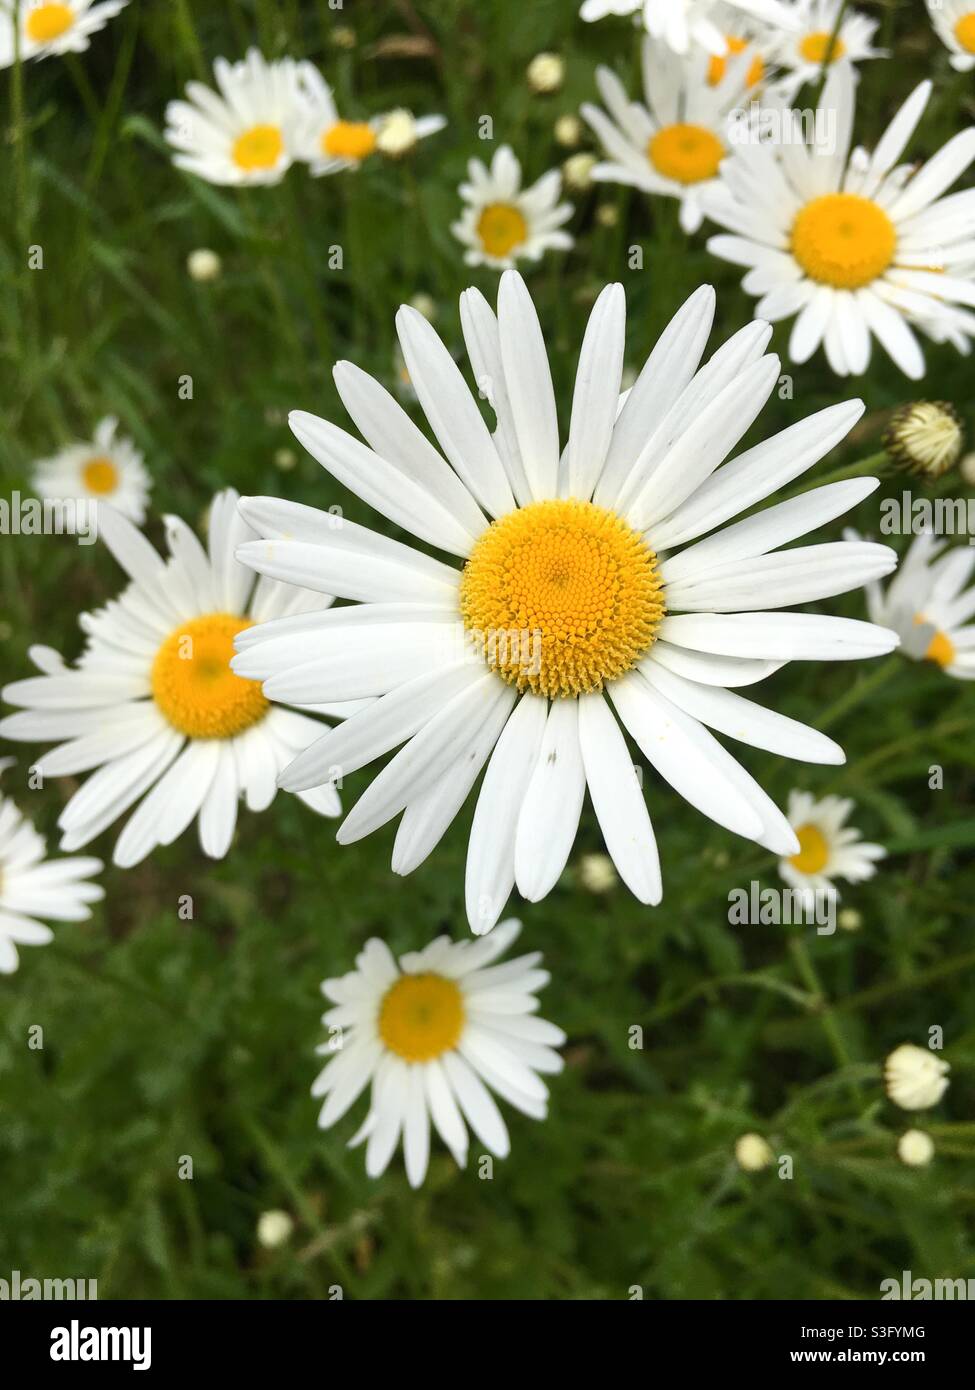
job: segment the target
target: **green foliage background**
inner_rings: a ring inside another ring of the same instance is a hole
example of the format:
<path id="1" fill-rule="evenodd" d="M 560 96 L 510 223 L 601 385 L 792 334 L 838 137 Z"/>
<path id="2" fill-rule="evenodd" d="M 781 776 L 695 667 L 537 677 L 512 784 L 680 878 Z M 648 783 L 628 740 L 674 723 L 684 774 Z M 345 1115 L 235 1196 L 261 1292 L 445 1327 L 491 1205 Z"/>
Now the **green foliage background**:
<path id="1" fill-rule="evenodd" d="M 578 884 L 578 857 L 602 846 L 588 810 L 570 869 L 547 901 L 525 910 L 525 949 L 543 948 L 553 977 L 541 1009 L 571 1035 L 546 1124 L 512 1117 L 513 1155 L 486 1182 L 437 1150 L 425 1188 L 411 1193 L 398 1163 L 376 1184 L 345 1145 L 355 1121 L 319 1135 L 311 1096 L 323 977 L 343 972 L 372 933 L 405 951 L 441 932 L 464 936 L 463 873 L 469 810 L 410 880 L 389 871 L 392 828 L 346 850 L 334 845 L 334 826 L 283 795 L 263 818 L 243 813 L 233 853 L 216 866 L 200 855 L 192 832 L 133 872 L 106 869 L 107 900 L 86 926 L 66 926 L 0 987 L 0 1272 L 98 1278 L 100 1297 L 321 1298 L 338 1282 L 348 1298 L 625 1298 L 635 1284 L 650 1298 L 876 1297 L 884 1276 L 975 1276 L 975 1027 L 973 1013 L 973 689 L 896 656 L 883 665 L 791 666 L 763 685 L 759 700 L 832 731 L 850 755 L 845 768 L 808 768 L 744 749 L 744 760 L 780 802 L 794 784 L 855 797 L 857 826 L 892 850 L 874 881 L 843 896 L 864 918 L 859 932 L 728 926 L 727 891 L 753 877 L 776 883 L 773 859 L 701 818 L 664 785 L 647 778 L 666 882 L 663 906 L 644 910 L 623 889 L 593 897 Z M 420 290 L 438 301 L 438 329 L 459 353 L 458 292 L 472 282 L 493 297 L 496 275 L 467 269 L 449 230 L 467 157 L 488 153 L 475 124 L 486 113 L 534 178 L 565 156 L 551 134 L 555 119 L 593 96 L 595 62 L 610 61 L 636 86 L 636 46 L 624 20 L 584 27 L 569 0 L 347 2 L 136 0 L 81 55 L 0 73 L 3 145 L 0 262 L 0 444 L 4 489 L 29 487 L 29 464 L 115 412 L 145 452 L 155 479 L 153 537 L 166 510 L 198 520 L 215 488 L 284 495 L 390 529 L 301 452 L 293 472 L 274 467 L 291 406 L 344 420 L 329 371 L 344 356 L 392 384 L 393 311 Z M 173 170 L 160 137 L 164 104 L 220 53 L 235 59 L 254 41 L 267 53 L 318 61 L 349 114 L 404 105 L 448 114 L 450 126 L 402 165 L 370 161 L 359 174 L 314 181 L 298 166 L 276 190 L 218 190 Z M 736 272 L 678 231 L 676 205 L 609 186 L 574 196 L 576 248 L 530 272 L 565 413 L 585 317 L 600 286 L 619 277 L 628 289 L 630 365 L 638 367 L 667 319 L 702 280 L 719 287 L 718 343 L 752 316 Z M 26 673 L 29 642 L 79 650 L 76 614 L 114 594 L 120 579 L 108 555 L 61 538 L 1 538 L 3 681 Z M 880 16 L 892 61 L 863 64 L 858 134 L 870 144 L 919 78 L 933 73 L 937 90 L 911 153 L 926 156 L 975 115 L 972 79 L 952 73 L 918 2 L 862 5 Z M 879 1074 L 885 1052 L 942 1026 L 953 1082 L 944 1103 L 920 1120 L 939 1146 L 933 1167 L 913 1173 L 895 1158 L 896 1137 L 914 1121 L 885 1101 Z M 876 451 L 886 412 L 916 391 L 878 353 L 863 382 L 837 383 L 821 358 L 794 372 L 794 400 L 774 400 L 758 425 L 762 435 L 836 400 L 861 392 L 869 409 L 850 444 L 817 467 L 817 477 Z M 972 422 L 971 362 L 932 346 L 923 396 L 953 399 Z M 4 783 L 52 840 L 70 778 L 28 795 L 22 783 L 33 749 L 5 747 L 21 761 Z M 732 1144 L 753 1129 L 794 1160 L 794 1179 L 739 1173 Z M 563 92 L 532 96 L 523 70 L 542 48 L 567 59 Z M 297 1219 L 292 1243 L 272 1254 L 256 1244 L 258 1214 L 280 1206 Z M 199 245 L 219 250 L 225 273 L 209 286 L 187 278 L 186 253 Z M 862 594 L 829 603 L 830 610 L 863 616 Z M 28 245 L 44 246 L 44 270 L 26 270 Z M 178 920 L 178 895 L 192 894 L 196 920 Z M 877 531 L 876 496 L 854 520 Z M 931 764 L 944 765 L 944 791 L 927 789 Z M 328 246 L 344 247 L 344 271 L 328 270 Z M 644 247 L 644 270 L 627 269 L 627 247 Z M 193 1156 L 194 1181 L 177 1179 L 179 1156 Z M 193 401 L 176 399 L 182 373 L 193 375 Z M 27 1049 L 32 1024 L 44 1026 L 44 1050 Z M 352 26 L 355 48 L 335 44 L 337 26 Z M 373 774 L 347 779 L 349 805 Z M 109 860 L 115 830 L 94 847 Z"/>

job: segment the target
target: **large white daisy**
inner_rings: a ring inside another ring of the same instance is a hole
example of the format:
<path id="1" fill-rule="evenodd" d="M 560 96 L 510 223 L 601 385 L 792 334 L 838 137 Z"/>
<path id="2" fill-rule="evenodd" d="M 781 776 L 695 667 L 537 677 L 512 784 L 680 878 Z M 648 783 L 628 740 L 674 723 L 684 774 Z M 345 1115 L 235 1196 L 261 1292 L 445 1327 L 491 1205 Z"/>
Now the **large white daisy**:
<path id="1" fill-rule="evenodd" d="M 960 72 L 969 72 L 975 65 L 975 2 L 971 0 L 926 0 L 929 16 L 938 36 L 949 50 L 951 66 Z"/>
<path id="2" fill-rule="evenodd" d="M 853 65 L 865 60 L 887 56 L 885 52 L 872 46 L 880 22 L 846 7 L 845 0 L 797 0 L 793 8 L 798 27 L 794 32 L 779 32 L 771 51 L 774 61 L 783 70 L 776 87 L 791 102 L 804 84 L 818 80 L 826 62 Z M 844 16 L 837 29 L 841 11 Z"/>
<path id="3" fill-rule="evenodd" d="M 297 64 L 297 75 L 301 96 L 306 108 L 298 136 L 297 157 L 308 163 L 313 176 L 330 174 L 346 169 L 356 169 L 372 154 L 383 149 L 384 137 L 392 121 L 407 113 L 390 112 L 363 120 L 343 119 L 339 114 L 331 87 L 312 63 L 304 61 Z M 447 119 L 441 114 L 416 118 L 410 116 L 413 144 L 444 128 Z"/>
<path id="4" fill-rule="evenodd" d="M 703 219 L 702 192 L 714 184 L 722 160 L 728 155 L 731 113 L 740 111 L 755 55 L 742 51 L 730 58 L 714 59 L 702 50 L 685 59 L 677 58 L 649 39 L 643 39 L 642 52 L 645 104 L 630 100 L 619 78 L 605 66 L 597 67 L 596 82 L 609 114 L 589 102 L 580 109 L 602 144 L 609 161 L 597 164 L 591 172 L 592 180 L 632 185 L 647 193 L 664 195 L 680 200 L 680 222 L 686 232 L 696 232 Z M 716 83 L 709 82 L 709 66 L 716 61 L 725 66 Z"/>
<path id="5" fill-rule="evenodd" d="M 534 1120 L 546 1118 L 548 1090 L 540 1074 L 559 1073 L 564 1063 L 555 1049 L 565 1041 L 563 1030 L 537 1016 L 537 993 L 551 978 L 540 966 L 541 952 L 533 952 L 502 964 L 494 964 L 519 935 L 521 923 L 512 919 L 499 925 L 486 941 L 453 943 L 445 936 L 396 960 L 382 940 L 371 938 L 356 960 L 356 970 L 322 983 L 322 991 L 334 1006 L 321 1019 L 332 1036 L 316 1050 L 330 1059 L 314 1083 L 311 1094 L 324 1100 L 318 1123 L 323 1130 L 338 1122 L 371 1083 L 369 1110 L 350 1146 L 366 1141 L 366 1171 L 373 1179 L 385 1171 L 401 1139 L 408 1179 L 413 1188 L 422 1185 L 428 1166 L 431 1122 L 459 1166 L 466 1166 L 470 1128 L 489 1152 L 502 1159 L 510 1152 L 508 1131 L 491 1091 Z"/>
<path id="6" fill-rule="evenodd" d="M 97 424 L 92 441 L 68 445 L 49 458 L 37 461 L 33 470 L 34 485 L 41 497 L 53 499 L 82 499 L 111 505 L 135 523 L 141 524 L 144 519 L 151 483 L 150 476 L 144 465 L 142 453 L 126 438 L 117 436 L 118 420 L 114 417 L 106 417 Z"/>
<path id="7" fill-rule="evenodd" d="M 499 425 L 493 437 L 450 352 L 424 317 L 403 306 L 396 321 L 411 380 L 444 458 L 379 383 L 348 362 L 334 368 L 338 392 L 370 448 L 327 421 L 299 411 L 290 418 L 297 437 L 332 474 L 397 525 L 461 561 L 461 568 L 316 509 L 270 498 L 243 499 L 241 512 L 264 539 L 239 547 L 240 559 L 267 575 L 353 600 L 354 605 L 242 632 L 233 669 L 264 684 L 268 698 L 309 701 L 383 697 L 300 755 L 281 778 L 287 788 L 317 787 L 341 768 L 347 774 L 403 744 L 340 826 L 338 839 L 349 844 L 403 813 L 393 852 L 393 869 L 407 874 L 435 847 L 487 763 L 470 837 L 466 889 L 470 925 L 481 933 L 495 924 L 514 884 L 530 901 L 542 898 L 559 879 L 575 836 L 587 787 L 619 875 L 643 903 L 659 902 L 661 885 L 655 838 L 623 729 L 665 781 L 716 822 L 783 854 L 798 848 L 787 819 L 705 727 L 803 761 L 842 762 L 842 749 L 821 734 L 726 690 L 758 681 L 788 660 L 854 659 L 892 650 L 895 634 L 840 617 L 775 611 L 852 589 L 894 567 L 893 551 L 867 543 L 777 548 L 826 523 L 874 490 L 876 480 L 842 481 L 776 506 L 675 553 L 803 473 L 842 439 L 864 408 L 856 401 L 832 406 L 726 463 L 777 384 L 780 362 L 765 352 L 771 329 L 758 321 L 743 328 L 700 367 L 715 308 L 710 286 L 696 292 L 664 332 L 618 414 L 626 303 L 621 285 L 609 286 L 596 302 L 582 345 L 565 452 L 541 327 L 523 279 L 509 271 L 500 280 L 497 317 L 476 289 L 461 296 L 462 325 L 475 379 L 491 401 Z"/>
<path id="8" fill-rule="evenodd" d="M 484 265 L 498 269 L 511 268 L 519 259 L 538 260 L 550 249 L 569 249 L 573 244 L 572 236 L 560 228 L 573 215 L 573 204 L 560 202 L 562 179 L 560 170 L 548 171 L 529 187 L 523 189 L 521 165 L 509 146 L 503 144 L 494 154 L 490 167 L 474 157 L 468 163 L 469 180 L 460 185 L 459 191 L 465 205 L 461 218 L 450 227 L 454 235 L 467 249 L 463 258 L 468 265 Z"/>
<path id="9" fill-rule="evenodd" d="M 237 677 L 229 668 L 234 636 L 254 623 L 324 608 L 329 598 L 273 582 L 253 583 L 253 575 L 233 558 L 236 547 L 253 534 L 237 513 L 237 494 L 231 488 L 215 496 L 210 509 L 208 551 L 181 519 L 166 517 L 169 559 L 164 561 L 144 536 L 116 512 L 100 518 L 100 535 L 132 582 L 101 610 L 80 616 L 87 646 L 73 668 L 47 647 L 32 649 L 39 676 L 7 685 L 2 697 L 22 710 L 0 721 L 0 737 L 24 741 L 65 741 L 36 761 L 44 776 L 67 776 L 98 769 L 70 799 L 60 818 L 63 850 L 87 845 L 142 798 L 115 844 L 114 863 L 129 868 L 158 846 L 171 844 L 198 815 L 201 847 L 212 858 L 226 855 L 235 829 L 239 798 L 253 811 L 264 810 L 275 797 L 277 773 L 322 734 L 323 724 L 303 713 L 271 705 L 256 683 Z M 321 814 L 337 816 L 341 809 L 334 786 L 322 786 L 301 798 Z M 320 713 L 346 714 L 305 701 Z"/>
<path id="10" fill-rule="evenodd" d="M 12 65 L 16 60 L 17 38 L 15 26 L 19 20 L 20 29 L 19 50 L 21 59 L 37 58 L 68 53 L 81 53 L 89 48 L 91 35 L 100 30 L 128 4 L 128 0 L 104 0 L 93 4 L 91 0 L 21 0 L 18 16 L 15 0 L 0 0 L 0 68 Z"/>
<path id="11" fill-rule="evenodd" d="M 99 859 L 82 857 L 45 861 L 45 841 L 9 798 L 0 796 L 0 973 L 11 974 L 18 966 L 18 945 L 42 945 L 51 942 L 53 934 L 46 921 L 86 921 L 91 915 L 89 905 L 102 899 L 105 894 L 100 886 L 87 881 L 104 867 Z M 0 771 L 11 761 L 1 760 Z"/>
<path id="12" fill-rule="evenodd" d="M 855 110 L 854 77 L 848 64 L 830 70 L 820 109 L 822 118 L 806 132 L 798 112 L 773 113 L 783 124 L 779 140 L 738 143 L 732 156 L 722 164 L 720 182 L 703 194 L 707 215 L 733 234 L 711 237 L 707 248 L 722 258 L 750 268 L 742 286 L 760 299 L 755 311 L 773 322 L 795 316 L 789 354 L 797 364 L 808 360 L 822 342 L 831 368 L 840 375 L 862 374 L 869 364 L 873 335 L 905 374 L 917 380 L 925 371 L 924 358 L 911 324 L 930 334 L 931 322 L 949 325 L 960 316 L 956 305 L 975 305 L 975 281 L 965 272 L 972 255 L 975 189 L 943 197 L 975 158 L 975 126 L 959 132 L 930 160 L 916 168 L 898 164 L 927 104 L 933 85 L 922 82 L 895 116 L 872 154 L 850 148 Z"/>
<path id="13" fill-rule="evenodd" d="M 641 20 L 648 34 L 674 52 L 683 55 L 695 44 L 712 54 L 721 55 L 727 51 L 726 37 L 720 24 L 713 15 L 713 0 L 584 0 L 579 13 L 584 21 L 594 22 L 610 15 L 635 15 Z M 744 16 L 788 29 L 795 28 L 796 21 L 790 6 L 777 0 L 723 0 L 722 10 L 736 10 Z"/>
<path id="14" fill-rule="evenodd" d="M 780 860 L 779 872 L 787 884 L 809 898 L 825 894 L 839 895 L 835 882 L 837 878 L 853 883 L 865 881 L 875 875 L 877 862 L 887 856 L 883 846 L 862 841 L 860 832 L 846 823 L 854 805 L 853 800 L 832 796 L 817 799 L 807 791 L 792 790 L 788 803 L 788 817 L 800 844 L 797 852 Z"/>
<path id="15" fill-rule="evenodd" d="M 866 585 L 867 607 L 871 619 L 899 633 L 903 652 L 912 659 L 931 661 L 949 675 L 962 680 L 975 680 L 975 586 L 965 589 L 975 569 L 975 549 L 969 546 L 946 547 L 946 543 L 924 533 L 914 538 L 897 573 L 886 589 L 874 581 Z M 861 538 L 851 530 L 846 533 L 855 542 Z"/>
<path id="16" fill-rule="evenodd" d="M 165 138 L 176 151 L 173 163 L 211 183 L 222 185 L 269 185 L 278 183 L 298 154 L 300 135 L 308 115 L 307 103 L 299 90 L 296 64 L 291 58 L 269 62 L 253 47 L 243 60 L 233 63 L 218 57 L 213 66 L 218 92 L 195 80 L 186 84 L 187 101 L 175 100 L 167 103 Z"/>

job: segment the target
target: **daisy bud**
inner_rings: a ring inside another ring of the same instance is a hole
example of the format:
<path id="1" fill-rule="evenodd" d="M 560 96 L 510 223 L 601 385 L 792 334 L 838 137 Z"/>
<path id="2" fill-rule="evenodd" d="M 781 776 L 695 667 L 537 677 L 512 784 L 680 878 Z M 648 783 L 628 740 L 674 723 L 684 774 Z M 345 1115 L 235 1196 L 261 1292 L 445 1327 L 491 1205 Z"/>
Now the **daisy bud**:
<path id="1" fill-rule="evenodd" d="M 418 292 L 409 302 L 411 307 L 421 314 L 429 321 L 435 321 L 438 311 L 436 301 L 428 294 L 424 292 Z"/>
<path id="2" fill-rule="evenodd" d="M 556 53 L 544 52 L 537 55 L 528 66 L 527 77 L 531 90 L 537 94 L 549 94 L 559 90 L 563 83 L 565 71 L 564 60 Z"/>
<path id="3" fill-rule="evenodd" d="M 893 1051 L 886 1059 L 884 1071 L 885 1086 L 889 1098 L 904 1110 L 919 1110 L 932 1107 L 940 1101 L 948 1087 L 947 1073 L 950 1065 L 927 1049 L 906 1043 Z"/>
<path id="4" fill-rule="evenodd" d="M 614 204 L 601 204 L 596 210 L 596 220 L 601 226 L 609 228 L 615 227 L 619 221 L 619 210 Z"/>
<path id="5" fill-rule="evenodd" d="M 290 471 L 296 466 L 297 458 L 295 451 L 287 447 L 281 447 L 274 452 L 274 465 L 281 471 Z"/>
<path id="6" fill-rule="evenodd" d="M 587 152 L 581 152 L 569 157 L 563 164 L 563 174 L 565 183 L 567 187 L 580 192 L 591 185 L 591 172 L 597 161 L 595 156 Z"/>
<path id="7" fill-rule="evenodd" d="M 735 1158 L 740 1168 L 747 1172 L 758 1172 L 774 1163 L 774 1154 L 770 1146 L 764 1138 L 756 1133 L 747 1133 L 738 1139 L 735 1145 Z"/>
<path id="8" fill-rule="evenodd" d="M 899 1138 L 897 1148 L 898 1155 L 902 1162 L 908 1166 L 915 1167 L 922 1167 L 927 1165 L 934 1156 L 935 1148 L 933 1141 L 928 1134 L 919 1130 L 913 1129 L 906 1132 Z"/>
<path id="9" fill-rule="evenodd" d="M 290 1239 L 294 1229 L 294 1222 L 289 1213 L 283 1210 L 273 1209 L 262 1213 L 257 1224 L 257 1238 L 260 1245 L 267 1249 L 278 1249 Z"/>
<path id="10" fill-rule="evenodd" d="M 390 112 L 383 121 L 376 135 L 376 148 L 387 157 L 398 158 L 410 152 L 417 143 L 416 121 L 412 114 L 403 107 Z"/>
<path id="11" fill-rule="evenodd" d="M 222 269 L 222 262 L 220 256 L 210 248 L 198 248 L 189 253 L 187 260 L 187 270 L 191 278 L 195 281 L 203 283 L 213 281 L 220 276 Z"/>
<path id="12" fill-rule="evenodd" d="M 334 47 L 345 50 L 350 50 L 356 47 L 357 40 L 355 30 L 350 26 L 337 26 L 331 30 L 330 41 Z"/>
<path id="13" fill-rule="evenodd" d="M 882 443 L 892 460 L 922 478 L 932 481 L 939 479 L 959 461 L 964 441 L 964 433 L 959 413 L 949 402 L 920 402 L 909 403 L 893 413 Z"/>
<path id="14" fill-rule="evenodd" d="M 594 894 L 608 893 L 619 881 L 611 859 L 605 854 L 589 854 L 583 856 L 579 864 L 579 876 L 582 886 L 588 891 Z"/>
<path id="15" fill-rule="evenodd" d="M 839 927 L 844 930 L 851 931 L 855 931 L 860 929 L 862 925 L 862 917 L 859 911 L 853 908 L 847 908 L 840 911 L 837 919 Z"/>
<path id="16" fill-rule="evenodd" d="M 568 113 L 559 117 L 555 123 L 554 130 L 554 136 L 557 143 L 567 148 L 573 147 L 579 143 L 582 135 L 582 125 L 579 119 L 574 114 Z"/>
<path id="17" fill-rule="evenodd" d="M 959 466 L 959 470 L 962 480 L 970 486 L 975 487 L 975 452 L 964 455 Z"/>

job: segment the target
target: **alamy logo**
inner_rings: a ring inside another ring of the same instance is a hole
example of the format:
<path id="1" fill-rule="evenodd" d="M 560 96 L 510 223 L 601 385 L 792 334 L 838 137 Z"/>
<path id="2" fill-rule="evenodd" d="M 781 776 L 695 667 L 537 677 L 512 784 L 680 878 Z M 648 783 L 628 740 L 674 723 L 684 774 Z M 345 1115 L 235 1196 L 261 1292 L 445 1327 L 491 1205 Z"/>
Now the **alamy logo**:
<path id="1" fill-rule="evenodd" d="M 63 1326 L 52 1328 L 50 1358 L 54 1361 L 80 1361 L 84 1362 L 123 1361 L 132 1362 L 134 1371 L 147 1370 L 151 1367 L 151 1328 L 81 1326 L 75 1318 L 68 1327 Z"/>
<path id="2" fill-rule="evenodd" d="M 937 1278 L 933 1280 L 922 1278 L 913 1278 L 911 1270 L 903 1270 L 900 1279 L 892 1277 L 880 1281 L 881 1300 L 928 1301 L 962 1301 L 975 1300 L 975 1279 L 955 1278 Z"/>
<path id="3" fill-rule="evenodd" d="M 0 1300 L 19 1301 L 49 1301 L 68 1300 L 97 1301 L 97 1279 L 59 1279 L 23 1277 L 20 1270 L 12 1270 L 9 1280 L 0 1278 Z"/>
<path id="4" fill-rule="evenodd" d="M 26 496 L 15 490 L 9 499 L 0 497 L 0 534 L 14 536 L 55 535 L 66 534 L 76 536 L 80 545 L 91 545 L 98 539 L 97 501 L 87 498 L 44 499 Z"/>

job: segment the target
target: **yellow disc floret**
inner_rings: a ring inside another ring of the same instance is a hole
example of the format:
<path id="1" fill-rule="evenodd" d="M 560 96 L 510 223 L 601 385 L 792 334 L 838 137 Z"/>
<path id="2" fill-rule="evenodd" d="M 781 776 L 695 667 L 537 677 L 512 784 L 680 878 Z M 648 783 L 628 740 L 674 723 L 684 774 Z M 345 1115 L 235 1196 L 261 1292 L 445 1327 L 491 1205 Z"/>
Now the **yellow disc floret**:
<path id="1" fill-rule="evenodd" d="M 45 3 L 28 9 L 25 16 L 25 33 L 28 38 L 37 43 L 50 42 L 58 38 L 73 26 L 75 16 L 70 6 L 63 3 Z"/>
<path id="2" fill-rule="evenodd" d="M 648 142 L 647 153 L 650 162 L 660 174 L 679 183 L 688 185 L 714 178 L 726 150 L 716 134 L 706 127 L 689 123 L 675 123 L 661 128 Z"/>
<path id="3" fill-rule="evenodd" d="M 100 495 L 107 495 L 113 493 L 117 488 L 119 479 L 117 467 L 108 457 L 94 457 L 84 464 L 82 471 L 82 481 L 89 492 Z"/>
<path id="4" fill-rule="evenodd" d="M 249 172 L 271 169 L 278 163 L 284 151 L 284 141 L 281 129 L 276 125 L 263 124 L 255 126 L 238 136 L 232 148 L 232 159 L 242 171 Z"/>
<path id="5" fill-rule="evenodd" d="M 495 203 L 484 206 L 477 221 L 477 233 L 486 254 L 501 259 L 527 240 L 528 230 L 525 218 L 517 206 L 504 203 Z"/>
<path id="6" fill-rule="evenodd" d="M 371 126 L 365 122 L 352 122 L 339 120 L 322 135 L 321 147 L 324 154 L 333 158 L 361 161 L 376 149 L 376 136 Z"/>
<path id="7" fill-rule="evenodd" d="M 598 690 L 630 669 L 651 646 L 665 610 L 655 553 L 618 515 L 593 503 L 572 499 L 535 502 L 494 522 L 476 542 L 461 578 L 460 603 L 465 627 L 491 667 L 516 688 L 552 698 L 573 696 Z"/>
<path id="8" fill-rule="evenodd" d="M 184 622 L 166 638 L 156 653 L 151 672 L 151 691 L 157 707 L 172 726 L 187 737 L 195 739 L 225 739 L 241 734 L 264 717 L 270 705 L 258 682 L 240 677 L 229 668 L 234 652 L 234 636 L 252 625 L 250 620 L 227 613 L 213 613 Z"/>
<path id="9" fill-rule="evenodd" d="M 832 63 L 842 58 L 846 52 L 845 45 L 838 35 L 834 38 L 830 31 L 817 31 L 804 35 L 799 44 L 799 55 L 807 62 L 820 65 L 829 57 L 828 61 Z"/>
<path id="10" fill-rule="evenodd" d="M 454 981 L 433 973 L 405 974 L 389 988 L 381 1002 L 378 1021 L 378 1031 L 383 1042 L 388 1049 L 409 1063 L 429 1062 L 455 1047 L 463 1030 L 465 1014 L 461 991 Z"/>
<path id="11" fill-rule="evenodd" d="M 960 17 L 954 27 L 955 36 L 960 46 L 969 53 L 975 53 L 975 9 Z"/>
<path id="12" fill-rule="evenodd" d="M 729 55 L 738 55 L 749 47 L 748 41 L 736 35 L 727 35 L 726 40 L 728 53 L 724 55 L 712 54 L 709 61 L 707 80 L 710 86 L 717 86 L 723 79 L 727 71 Z M 764 64 L 761 56 L 756 54 L 749 67 L 746 79 L 746 87 L 750 89 L 758 84 L 764 76 Z"/>
<path id="13" fill-rule="evenodd" d="M 791 234 L 791 250 L 796 260 L 808 276 L 819 283 L 842 289 L 857 289 L 869 284 L 885 272 L 894 259 L 897 239 L 894 225 L 885 211 L 871 200 L 855 194 L 833 193 L 814 199 L 801 209 L 794 221 Z"/>
<path id="14" fill-rule="evenodd" d="M 828 844 L 820 829 L 812 823 L 808 823 L 795 830 L 800 846 L 799 852 L 789 858 L 789 862 L 798 872 L 808 875 L 820 873 L 827 865 L 830 855 Z"/>

